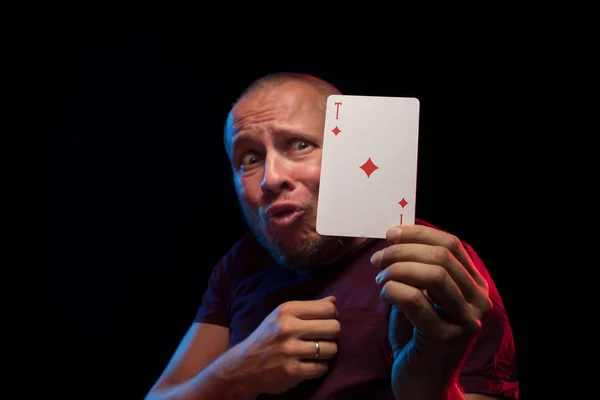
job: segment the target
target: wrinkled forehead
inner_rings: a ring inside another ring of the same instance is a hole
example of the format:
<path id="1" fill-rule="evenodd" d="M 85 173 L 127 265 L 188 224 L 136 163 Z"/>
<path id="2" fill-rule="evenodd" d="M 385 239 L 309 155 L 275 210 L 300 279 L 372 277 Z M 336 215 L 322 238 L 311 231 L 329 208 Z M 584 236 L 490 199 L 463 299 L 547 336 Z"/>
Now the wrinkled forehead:
<path id="1" fill-rule="evenodd" d="M 225 127 L 224 140 L 226 148 L 229 152 L 233 138 L 240 132 L 256 124 L 272 122 L 291 122 L 314 118 L 315 114 L 322 113 L 324 109 L 325 101 L 318 91 L 310 85 L 302 82 L 288 82 L 288 83 L 256 89 L 239 99 L 228 114 Z"/>

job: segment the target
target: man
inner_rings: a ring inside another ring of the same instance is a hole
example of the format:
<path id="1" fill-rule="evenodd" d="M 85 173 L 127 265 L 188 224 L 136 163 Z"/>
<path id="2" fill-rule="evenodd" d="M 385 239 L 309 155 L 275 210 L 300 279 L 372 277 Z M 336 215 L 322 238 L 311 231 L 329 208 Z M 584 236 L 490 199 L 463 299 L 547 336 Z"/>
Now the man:
<path id="1" fill-rule="evenodd" d="M 196 318 L 162 375 L 147 395 L 147 400 L 170 399 L 245 399 L 268 398 L 303 399 L 518 399 L 518 385 L 511 329 L 499 295 L 482 261 L 469 245 L 423 221 L 389 229 L 386 240 L 321 236 L 315 231 L 326 96 L 340 93 L 335 87 L 315 77 L 299 74 L 274 74 L 260 79 L 245 90 L 227 117 L 224 139 L 239 201 L 251 232 L 237 243 L 214 268 Z"/>

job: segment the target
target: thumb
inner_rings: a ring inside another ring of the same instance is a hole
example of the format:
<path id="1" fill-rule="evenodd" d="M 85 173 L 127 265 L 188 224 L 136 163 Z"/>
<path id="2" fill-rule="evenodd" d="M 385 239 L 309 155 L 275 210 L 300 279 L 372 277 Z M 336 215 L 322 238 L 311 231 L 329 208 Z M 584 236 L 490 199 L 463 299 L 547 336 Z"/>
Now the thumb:
<path id="1" fill-rule="evenodd" d="M 413 337 L 413 327 L 402 311 L 395 306 L 392 306 L 390 313 L 389 332 L 389 339 L 395 359 L 399 353 Z"/>
<path id="2" fill-rule="evenodd" d="M 336 297 L 332 295 L 330 296 L 328 296 L 322 299 L 322 300 L 329 301 L 333 303 L 336 301 Z"/>

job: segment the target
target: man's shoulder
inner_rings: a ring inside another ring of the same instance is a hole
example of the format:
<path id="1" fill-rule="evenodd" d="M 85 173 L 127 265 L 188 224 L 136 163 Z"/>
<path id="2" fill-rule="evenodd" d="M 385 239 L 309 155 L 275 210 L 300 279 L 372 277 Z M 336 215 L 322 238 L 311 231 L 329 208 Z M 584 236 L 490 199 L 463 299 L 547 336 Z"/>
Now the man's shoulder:
<path id="1" fill-rule="evenodd" d="M 235 240 L 233 244 L 229 249 L 226 254 L 234 254 L 242 252 L 257 251 L 260 247 L 255 238 L 252 234 L 248 232 L 244 232 L 237 240 Z"/>
<path id="2" fill-rule="evenodd" d="M 452 232 L 448 230 L 441 227 L 421 218 L 415 217 L 415 221 L 414 224 L 416 225 L 420 225 L 429 227 L 437 230 L 443 232 L 450 234 L 454 234 Z"/>
<path id="3" fill-rule="evenodd" d="M 432 223 L 421 218 L 415 217 L 415 225 L 421 225 L 430 227 L 435 229 L 441 231 L 448 233 L 452 233 Z"/>
<path id="4" fill-rule="evenodd" d="M 440 231 L 443 232 L 453 235 L 455 235 L 455 233 L 450 230 L 441 228 L 441 227 L 423 219 L 415 217 L 415 223 L 416 225 L 420 225 L 427 226 Z M 458 238 L 464 246 L 469 247 L 467 248 L 472 249 L 471 245 L 466 242 L 462 239 Z"/>
<path id="5" fill-rule="evenodd" d="M 251 233 L 247 232 L 241 235 L 225 253 L 218 262 L 218 268 L 226 270 L 234 270 L 239 271 L 246 266 L 255 265 L 260 262 L 268 262 L 269 256 L 264 248 Z"/>

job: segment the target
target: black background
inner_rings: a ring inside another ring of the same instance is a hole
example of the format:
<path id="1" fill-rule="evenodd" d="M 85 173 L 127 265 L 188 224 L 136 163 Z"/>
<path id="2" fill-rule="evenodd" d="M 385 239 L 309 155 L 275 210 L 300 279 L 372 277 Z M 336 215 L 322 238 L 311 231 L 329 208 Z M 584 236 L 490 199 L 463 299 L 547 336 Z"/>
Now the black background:
<path id="1" fill-rule="evenodd" d="M 557 362 L 559 341 L 535 354 L 539 338 L 569 326 L 569 322 L 555 322 L 560 295 L 549 286 L 558 257 L 542 257 L 565 246 L 565 227 L 592 213 L 592 194 L 587 192 L 594 175 L 580 174 L 591 167 L 598 87 L 585 31 L 570 42 L 556 30 L 524 37 L 507 25 L 483 20 L 470 29 L 460 26 L 408 29 L 402 17 L 391 26 L 364 16 L 351 25 L 309 8 L 285 12 L 277 18 L 247 16 L 245 9 L 211 10 L 191 7 L 134 5 L 114 7 L 62 5 L 23 10 L 13 37 L 15 97 L 16 135 L 10 135 L 5 156 L 9 227 L 5 291 L 14 339 L 5 343 L 16 361 L 11 364 L 21 399 L 36 392 L 63 398 L 142 398 L 161 372 L 197 310 L 211 267 L 243 232 L 221 138 L 225 115 L 241 89 L 255 78 L 275 71 L 299 71 L 321 76 L 349 94 L 415 96 L 421 100 L 421 116 L 417 215 L 469 241 L 486 262 L 504 299 L 514 329 L 525 398 L 541 389 L 532 382 L 546 355 Z M 565 286 L 576 281 L 567 274 L 559 278 Z M 538 32 L 531 21 L 525 21 L 524 31 Z"/>

